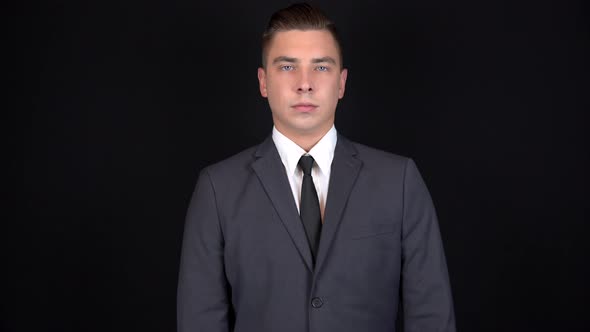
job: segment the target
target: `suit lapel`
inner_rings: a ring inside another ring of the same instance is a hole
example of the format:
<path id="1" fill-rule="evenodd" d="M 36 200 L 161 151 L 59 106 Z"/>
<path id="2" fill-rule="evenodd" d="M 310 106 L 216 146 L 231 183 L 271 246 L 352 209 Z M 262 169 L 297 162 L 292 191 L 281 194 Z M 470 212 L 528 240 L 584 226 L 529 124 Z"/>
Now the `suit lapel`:
<path id="1" fill-rule="evenodd" d="M 346 205 L 348 198 L 362 166 L 362 162 L 355 157 L 356 150 L 350 141 L 338 134 L 337 144 L 335 148 L 334 157 L 332 162 L 328 193 L 324 216 L 324 220 L 316 264 L 316 270 L 317 272 L 326 258 L 335 234 L 341 221 L 342 214 Z"/>
<path id="2" fill-rule="evenodd" d="M 270 135 L 258 148 L 255 155 L 257 159 L 251 164 L 286 229 L 292 240 L 306 264 L 309 270 L 313 271 L 312 257 L 307 238 L 295 204 L 286 171 Z"/>

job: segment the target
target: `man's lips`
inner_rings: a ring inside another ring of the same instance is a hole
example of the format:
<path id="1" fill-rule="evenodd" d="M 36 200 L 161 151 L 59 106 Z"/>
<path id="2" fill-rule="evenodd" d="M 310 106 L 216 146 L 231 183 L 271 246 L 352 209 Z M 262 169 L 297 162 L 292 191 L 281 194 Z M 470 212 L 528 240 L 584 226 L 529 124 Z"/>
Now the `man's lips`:
<path id="1" fill-rule="evenodd" d="M 309 103 L 299 103 L 292 106 L 295 110 L 304 112 L 308 112 L 313 110 L 318 107 L 317 106 L 317 105 Z"/>

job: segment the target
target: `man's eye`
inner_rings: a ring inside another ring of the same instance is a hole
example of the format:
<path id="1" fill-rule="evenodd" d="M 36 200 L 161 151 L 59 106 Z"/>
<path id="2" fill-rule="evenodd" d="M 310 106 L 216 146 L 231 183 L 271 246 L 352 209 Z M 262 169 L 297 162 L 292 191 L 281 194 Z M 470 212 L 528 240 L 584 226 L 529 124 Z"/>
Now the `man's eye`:
<path id="1" fill-rule="evenodd" d="M 293 70 L 293 66 L 289 65 L 284 65 L 279 68 L 284 71 L 289 71 Z"/>
<path id="2" fill-rule="evenodd" d="M 316 69 L 319 71 L 328 71 L 328 67 L 324 66 L 318 66 Z"/>

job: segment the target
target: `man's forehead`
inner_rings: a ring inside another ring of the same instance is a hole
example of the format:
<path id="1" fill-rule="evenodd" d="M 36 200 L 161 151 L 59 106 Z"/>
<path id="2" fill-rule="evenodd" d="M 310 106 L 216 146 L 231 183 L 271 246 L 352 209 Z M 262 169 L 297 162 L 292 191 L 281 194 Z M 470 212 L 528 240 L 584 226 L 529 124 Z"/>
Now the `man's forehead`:
<path id="1" fill-rule="evenodd" d="M 302 62 L 317 62 L 317 59 L 323 59 L 331 62 L 330 59 L 337 61 L 339 58 L 338 47 L 335 40 L 330 32 L 326 30 L 289 30 L 285 31 L 277 32 L 270 42 L 268 50 L 269 60 L 274 63 L 279 56 L 283 60 L 290 58 Z"/>
<path id="2" fill-rule="evenodd" d="M 274 48 L 281 48 L 293 49 L 293 51 L 299 50 L 319 48 L 328 51 L 337 51 L 336 41 L 330 32 L 326 30 L 290 30 L 286 31 L 276 32 L 269 44 L 271 50 Z"/>

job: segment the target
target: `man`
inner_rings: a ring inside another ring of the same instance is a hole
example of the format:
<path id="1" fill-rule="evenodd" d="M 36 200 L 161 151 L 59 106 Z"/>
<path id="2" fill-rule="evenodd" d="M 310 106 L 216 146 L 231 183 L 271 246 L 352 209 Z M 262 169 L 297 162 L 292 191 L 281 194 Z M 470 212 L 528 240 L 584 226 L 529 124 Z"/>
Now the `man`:
<path id="1" fill-rule="evenodd" d="M 337 102 L 344 95 L 347 72 L 342 65 L 341 50 L 333 24 L 318 9 L 306 4 L 296 4 L 279 11 L 273 15 L 263 36 L 263 65 L 258 71 L 260 94 L 268 99 L 274 123 L 272 135 L 261 144 L 202 170 L 188 210 L 183 243 L 178 292 L 178 331 L 294 332 L 311 331 L 395 332 L 398 309 L 401 313 L 405 331 L 455 331 L 454 314 L 446 264 L 435 212 L 429 194 L 412 159 L 373 149 L 350 141 L 335 132 L 334 119 Z"/>

